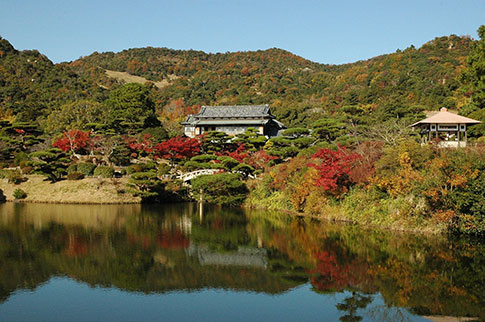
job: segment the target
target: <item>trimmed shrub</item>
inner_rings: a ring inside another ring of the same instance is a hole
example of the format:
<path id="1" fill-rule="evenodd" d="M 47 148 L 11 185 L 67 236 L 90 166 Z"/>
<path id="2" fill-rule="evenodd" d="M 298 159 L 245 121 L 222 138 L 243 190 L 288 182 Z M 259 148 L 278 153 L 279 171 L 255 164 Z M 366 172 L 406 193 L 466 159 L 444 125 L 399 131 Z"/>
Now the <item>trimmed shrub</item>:
<path id="1" fill-rule="evenodd" d="M 218 158 L 216 155 L 210 154 L 205 154 L 201 155 L 195 156 L 190 159 L 190 161 L 203 162 L 209 162 L 215 160 L 219 159 Z"/>
<path id="2" fill-rule="evenodd" d="M 130 192 L 135 196 L 140 196 L 143 201 L 160 201 L 160 197 L 164 190 L 164 185 L 157 176 L 156 172 L 150 171 L 148 172 L 139 172 L 133 173 L 130 177 L 128 186 L 135 189 L 130 189 Z"/>
<path id="3" fill-rule="evenodd" d="M 158 170 L 158 175 L 160 176 L 168 174 L 171 168 L 170 165 L 163 163 L 159 165 Z"/>
<path id="4" fill-rule="evenodd" d="M 23 160 L 24 161 L 20 161 L 19 166 L 21 168 L 27 167 L 29 166 L 33 166 L 34 162 L 33 161 Z"/>
<path id="5" fill-rule="evenodd" d="M 92 176 L 96 167 L 93 163 L 89 163 L 85 162 L 87 163 L 81 163 L 77 164 L 77 169 L 76 171 L 80 172 L 85 176 Z"/>
<path id="6" fill-rule="evenodd" d="M 224 166 L 227 170 L 231 170 L 237 166 L 238 164 L 239 166 L 239 161 L 231 157 L 227 156 L 221 156 L 217 158 Z"/>
<path id="7" fill-rule="evenodd" d="M 94 177 L 111 178 L 114 176 L 114 172 L 115 172 L 113 168 L 108 166 L 98 166 L 94 171 Z"/>
<path id="8" fill-rule="evenodd" d="M 25 179 L 20 172 L 21 171 L 15 170 L 0 170 L 0 179 L 6 179 L 8 183 L 18 184 L 24 181 L 25 181 Z"/>
<path id="9" fill-rule="evenodd" d="M 77 165 L 78 164 L 71 164 L 67 169 L 67 173 L 70 174 L 74 172 L 78 172 Z"/>
<path id="10" fill-rule="evenodd" d="M 200 197 L 200 191 L 202 191 L 202 198 L 208 202 L 216 204 L 234 206 L 240 205 L 245 199 L 248 192 L 248 189 L 244 182 L 241 181 L 241 175 L 233 173 L 219 173 L 221 174 L 207 175 L 202 175 L 191 180 L 193 192 L 196 199 Z"/>
<path id="11" fill-rule="evenodd" d="M 24 152 L 19 152 L 15 155 L 14 160 L 14 164 L 17 166 L 19 166 L 22 161 L 26 161 L 30 158 L 28 158 L 28 154 Z"/>
<path id="12" fill-rule="evenodd" d="M 154 162 L 148 162 L 146 163 L 139 163 L 130 165 L 126 170 L 127 174 L 131 174 L 130 175 L 137 172 L 146 172 L 151 171 L 156 172 L 158 164 Z"/>
<path id="13" fill-rule="evenodd" d="M 26 166 L 21 168 L 21 173 L 25 175 L 25 174 L 29 174 L 33 171 L 33 167 L 31 166 Z"/>
<path id="14" fill-rule="evenodd" d="M 67 175 L 67 180 L 81 180 L 85 177 L 84 176 L 81 172 L 75 171 L 76 172 L 72 172 Z"/>
<path id="15" fill-rule="evenodd" d="M 143 166 L 140 164 L 135 164 L 128 166 L 126 169 L 126 174 L 130 175 L 137 172 L 143 172 Z"/>
<path id="16" fill-rule="evenodd" d="M 144 171 L 148 171 L 155 170 L 156 172 L 157 168 L 157 165 L 158 167 L 157 163 L 153 162 L 147 162 L 146 164 L 142 164 L 143 168 Z"/>
<path id="17" fill-rule="evenodd" d="M 16 199 L 25 199 L 27 196 L 26 192 L 21 189 L 16 189 L 13 193 L 13 197 Z"/>
<path id="18" fill-rule="evenodd" d="M 252 166 L 249 165 L 244 163 L 240 163 L 235 167 L 233 169 L 234 172 L 236 172 L 240 173 L 244 175 L 244 177 L 248 177 L 248 176 L 253 174 L 255 170 Z"/>
<path id="19" fill-rule="evenodd" d="M 114 148 L 109 158 L 110 161 L 114 164 L 118 166 L 126 166 L 130 164 L 130 150 L 125 146 L 119 146 L 115 148 Z"/>

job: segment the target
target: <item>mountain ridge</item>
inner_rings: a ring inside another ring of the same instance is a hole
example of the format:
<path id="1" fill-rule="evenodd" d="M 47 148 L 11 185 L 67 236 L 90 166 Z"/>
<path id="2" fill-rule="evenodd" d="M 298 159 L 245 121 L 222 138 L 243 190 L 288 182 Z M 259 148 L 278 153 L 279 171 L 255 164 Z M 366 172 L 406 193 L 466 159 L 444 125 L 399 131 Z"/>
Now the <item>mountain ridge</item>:
<path id="1" fill-rule="evenodd" d="M 160 114 L 175 101 L 183 100 L 184 106 L 228 104 L 256 104 L 267 103 L 273 106 L 275 115 L 290 125 L 306 125 L 310 120 L 349 105 L 365 106 L 373 110 L 382 108 L 395 111 L 401 106 L 424 106 L 428 109 L 460 107 L 467 99 L 457 91 L 460 85 L 457 78 L 463 68 L 473 40 L 465 36 L 450 35 L 436 38 L 416 48 L 412 45 L 406 49 L 351 63 L 337 65 L 323 64 L 309 60 L 283 49 L 273 48 L 264 50 L 217 53 L 207 53 L 195 50 L 178 50 L 160 47 L 150 47 L 126 49 L 118 52 L 93 53 L 73 61 L 55 64 L 36 50 L 18 51 L 6 40 L 0 38 L 0 116 L 10 114 L 21 120 L 33 120 L 44 117 L 59 106 L 77 99 L 90 99 L 102 102 L 110 90 L 122 86 L 120 79 L 106 76 L 106 70 L 142 77 L 147 80 Z M 166 82 L 167 86 L 152 86 L 157 82 Z M 34 65 L 30 60 L 41 59 L 41 64 Z"/>

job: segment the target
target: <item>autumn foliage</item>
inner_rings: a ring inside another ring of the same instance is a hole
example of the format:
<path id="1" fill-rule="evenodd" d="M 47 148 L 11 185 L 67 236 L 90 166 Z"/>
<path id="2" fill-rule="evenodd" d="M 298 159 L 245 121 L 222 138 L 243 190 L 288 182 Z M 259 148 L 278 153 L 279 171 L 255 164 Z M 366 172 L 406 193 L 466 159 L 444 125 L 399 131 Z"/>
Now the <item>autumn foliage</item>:
<path id="1" fill-rule="evenodd" d="M 52 146 L 60 149 L 65 152 L 68 151 L 77 152 L 81 152 L 87 148 L 90 141 L 90 131 L 84 131 L 73 129 L 68 131 L 63 132 L 63 136 L 55 141 Z"/>
<path id="2" fill-rule="evenodd" d="M 340 190 L 346 190 L 351 183 L 350 176 L 354 162 L 361 157 L 357 154 L 348 152 L 344 147 L 341 147 L 336 151 L 329 149 L 321 149 L 312 155 L 313 162 L 309 163 L 308 166 L 315 168 L 318 172 L 318 177 L 315 181 L 315 185 L 321 187 L 325 190 L 332 192 L 336 192 Z"/>
<path id="3" fill-rule="evenodd" d="M 129 137 L 125 139 L 127 146 L 130 150 L 133 157 L 135 157 L 144 152 L 148 154 L 152 153 L 154 150 L 154 146 L 155 144 L 153 140 L 149 134 L 145 134 L 137 138 L 133 137 Z"/>
<path id="4" fill-rule="evenodd" d="M 189 138 L 181 136 L 177 136 L 170 139 L 161 143 L 156 144 L 154 147 L 157 157 L 172 160 L 177 160 L 188 159 L 198 154 L 201 149 L 201 145 L 198 139 L 194 138 Z"/>

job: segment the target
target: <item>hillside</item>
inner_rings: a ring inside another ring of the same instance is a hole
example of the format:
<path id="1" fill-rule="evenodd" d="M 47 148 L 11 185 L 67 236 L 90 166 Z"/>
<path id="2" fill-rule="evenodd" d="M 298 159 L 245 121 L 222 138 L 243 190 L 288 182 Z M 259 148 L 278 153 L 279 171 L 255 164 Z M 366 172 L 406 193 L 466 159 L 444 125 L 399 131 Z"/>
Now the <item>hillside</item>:
<path id="1" fill-rule="evenodd" d="M 116 88 L 129 76 L 137 76 L 137 82 L 148 80 L 158 113 L 164 118 L 181 117 L 189 106 L 209 104 L 271 104 L 274 114 L 290 126 L 306 125 L 320 116 L 333 113 L 346 105 L 357 105 L 368 110 L 379 111 L 385 117 L 400 116 L 400 111 L 417 106 L 421 109 L 436 109 L 441 106 L 452 107 L 459 106 L 464 99 L 455 92 L 459 85 L 457 78 L 462 69 L 472 43 L 471 39 L 452 35 L 435 39 L 417 49 L 412 46 L 404 50 L 351 64 L 339 65 L 324 65 L 310 61 L 286 51 L 276 48 L 251 52 L 241 52 L 212 54 L 191 50 L 187 51 L 153 47 L 130 49 L 117 53 L 94 53 L 70 63 L 54 64 L 46 57 L 36 51 L 17 51 L 5 39 L 0 39 L 0 115 L 4 118 L 12 115 L 19 120 L 33 120 L 44 117 L 64 103 L 84 99 L 103 102 L 110 90 Z"/>
<path id="2" fill-rule="evenodd" d="M 104 99 L 103 91 L 92 79 L 81 76 L 77 73 L 67 64 L 54 64 L 45 56 L 35 50 L 17 51 L 7 40 L 0 38 L 0 119 L 12 116 L 19 120 L 31 121 L 47 114 L 54 108 L 68 102 L 89 98 L 97 100 Z"/>

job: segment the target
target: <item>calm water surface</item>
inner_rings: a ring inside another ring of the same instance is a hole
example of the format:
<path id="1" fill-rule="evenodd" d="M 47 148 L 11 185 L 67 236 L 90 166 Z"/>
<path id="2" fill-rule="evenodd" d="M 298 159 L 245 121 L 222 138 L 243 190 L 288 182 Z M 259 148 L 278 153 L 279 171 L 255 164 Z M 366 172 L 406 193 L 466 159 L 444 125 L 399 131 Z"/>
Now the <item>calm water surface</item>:
<path id="1" fill-rule="evenodd" d="M 440 316 L 485 318 L 485 246 L 482 241 L 465 239 L 451 240 L 441 237 L 421 237 L 363 230 L 353 226 L 335 225 L 295 218 L 271 212 L 249 212 L 206 206 L 202 210 L 195 204 L 179 204 L 155 206 L 128 205 L 114 206 L 20 204 L 0 204 L 0 321 L 316 321 L 434 321 Z"/>

